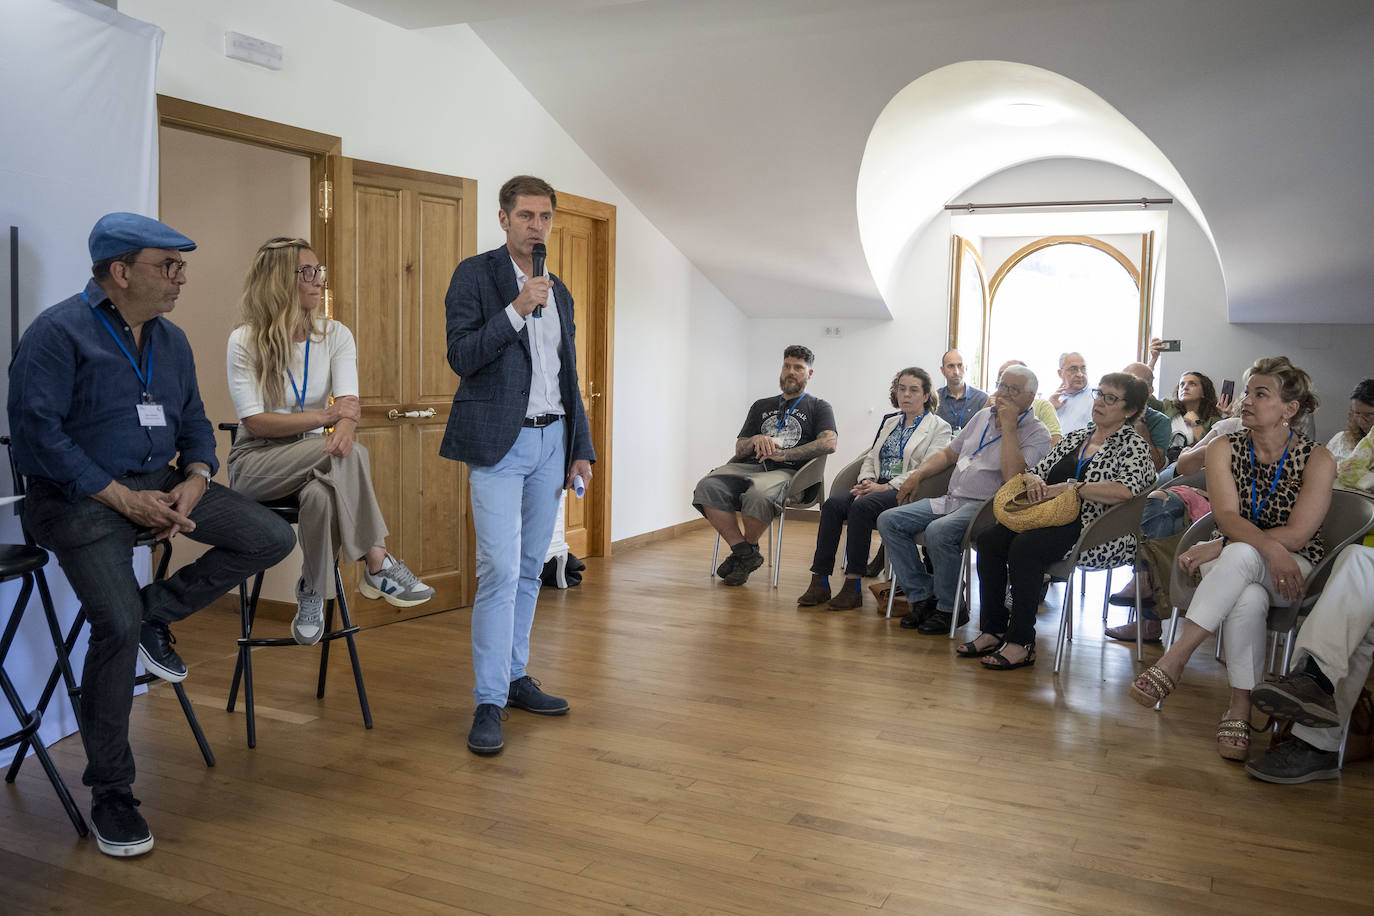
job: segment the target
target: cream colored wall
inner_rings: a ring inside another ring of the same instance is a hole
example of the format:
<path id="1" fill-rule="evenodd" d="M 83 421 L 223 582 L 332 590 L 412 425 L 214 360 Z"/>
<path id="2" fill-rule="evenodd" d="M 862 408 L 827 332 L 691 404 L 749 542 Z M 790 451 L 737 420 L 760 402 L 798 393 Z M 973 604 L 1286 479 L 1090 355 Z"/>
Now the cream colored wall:
<path id="1" fill-rule="evenodd" d="M 311 198 L 309 162 L 306 157 L 163 126 L 160 131 L 160 218 L 197 241 L 198 249 L 186 256 L 188 280 L 171 319 L 186 332 L 195 354 L 202 400 L 212 424 L 237 420 L 228 391 L 225 360 L 227 337 L 237 323 L 243 278 L 255 250 L 272 236 L 309 237 Z M 264 585 L 264 596 L 294 602 L 294 587 L 300 565 L 299 551 L 270 571 Z M 182 537 L 174 548 L 177 567 L 200 557 L 205 548 Z M 224 466 L 228 451 L 228 434 L 216 430 L 220 466 L 217 483 L 228 484 Z"/>

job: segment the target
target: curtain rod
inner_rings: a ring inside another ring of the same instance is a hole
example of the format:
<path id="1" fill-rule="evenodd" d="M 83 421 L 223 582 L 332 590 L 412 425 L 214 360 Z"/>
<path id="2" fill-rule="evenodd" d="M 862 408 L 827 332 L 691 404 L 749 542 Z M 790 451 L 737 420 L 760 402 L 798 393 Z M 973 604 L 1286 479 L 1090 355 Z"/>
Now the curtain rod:
<path id="1" fill-rule="evenodd" d="M 1109 206 L 1138 206 L 1144 209 L 1150 205 L 1169 205 L 1175 201 L 1171 198 L 1142 198 L 1136 199 L 1057 201 L 1022 202 L 1002 203 L 975 203 L 945 204 L 944 210 L 972 212 L 976 210 L 1030 208 Z"/>

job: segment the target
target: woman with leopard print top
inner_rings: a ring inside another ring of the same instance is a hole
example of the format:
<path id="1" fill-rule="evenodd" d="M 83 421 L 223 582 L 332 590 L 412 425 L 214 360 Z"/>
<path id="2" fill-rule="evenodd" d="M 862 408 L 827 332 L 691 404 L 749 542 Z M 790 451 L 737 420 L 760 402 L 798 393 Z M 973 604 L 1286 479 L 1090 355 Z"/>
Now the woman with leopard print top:
<path id="1" fill-rule="evenodd" d="M 1144 410 L 1149 387 L 1133 375 L 1113 372 L 1103 377 L 1093 393 L 1092 424 L 1068 433 L 1035 468 L 1025 474 L 1027 496 L 1035 503 L 1052 498 L 1073 487 L 1082 499 L 1079 516 L 1067 525 L 1044 527 L 1017 533 L 998 523 L 982 533 L 977 539 L 977 565 L 981 603 L 979 636 L 955 650 L 960 657 L 980 657 L 985 668 L 1002 671 L 1029 666 L 1035 661 L 1035 623 L 1045 571 L 1070 553 L 1083 529 L 1113 505 L 1130 499 L 1152 486 L 1157 478 L 1148 443 L 1133 427 Z M 1081 565 L 1107 569 L 1132 561 L 1135 549 L 1134 537 L 1124 537 L 1082 554 Z M 1009 579 L 1013 605 L 1009 614 L 1003 597 Z"/>
<path id="2" fill-rule="evenodd" d="M 1243 430 L 1218 439 L 1206 450 L 1207 485 L 1213 516 L 1222 537 L 1198 544 L 1181 554 L 1177 560 L 1182 571 L 1202 576 L 1179 637 L 1156 665 L 1144 670 L 1131 687 L 1132 698 L 1151 707 L 1172 693 L 1191 655 L 1205 639 L 1224 627 L 1230 703 L 1217 731 L 1218 750 L 1223 759 L 1244 760 L 1249 743 L 1250 692 L 1263 676 L 1267 614 L 1271 605 L 1288 606 L 1303 599 L 1308 574 L 1325 553 L 1319 529 L 1329 507 L 1336 467 L 1331 452 L 1294 429 L 1318 405 L 1308 374 L 1283 357 L 1260 359 L 1251 367 L 1241 412 Z"/>

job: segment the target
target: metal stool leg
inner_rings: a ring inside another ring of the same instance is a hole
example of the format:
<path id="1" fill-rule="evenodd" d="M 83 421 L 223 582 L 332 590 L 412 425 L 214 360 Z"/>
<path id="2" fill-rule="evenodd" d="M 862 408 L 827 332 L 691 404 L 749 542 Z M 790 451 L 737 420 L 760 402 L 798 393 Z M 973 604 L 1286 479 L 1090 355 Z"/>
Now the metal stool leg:
<path id="1" fill-rule="evenodd" d="M 16 756 L 16 761 L 20 761 L 30 745 L 79 836 L 88 836 L 88 828 L 70 792 L 42 742 L 37 736 L 43 717 L 37 710 L 31 713 L 25 709 L 21 698 L 3 666 L 34 588 L 34 575 L 23 575 L 21 588 L 0 643 L 0 687 L 20 727 L 17 731 L 0 742 L 0 748 L 18 744 L 22 745 Z M 19 767 L 13 766 L 8 781 L 12 782 Z"/>
<path id="2" fill-rule="evenodd" d="M 346 595 L 338 568 L 336 563 L 335 572 L 337 602 L 340 614 L 341 629 L 347 644 L 365 728 L 371 729 L 373 724 L 354 637 L 358 629 L 352 624 L 348 609 Z M 322 659 L 321 676 L 319 688 L 319 696 L 323 697 L 324 677 L 324 668 Z"/>

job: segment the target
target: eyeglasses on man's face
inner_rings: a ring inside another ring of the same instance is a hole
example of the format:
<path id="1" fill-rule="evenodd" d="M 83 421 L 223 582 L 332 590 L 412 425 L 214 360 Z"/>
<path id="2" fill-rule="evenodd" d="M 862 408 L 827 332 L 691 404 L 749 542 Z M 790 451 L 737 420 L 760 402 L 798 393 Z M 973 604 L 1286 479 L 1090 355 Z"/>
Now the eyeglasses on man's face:
<path id="1" fill-rule="evenodd" d="M 161 261 L 153 261 L 135 260 L 133 263 L 157 267 L 164 279 L 172 280 L 184 277 L 187 265 L 186 261 L 173 258 L 169 258 Z"/>
<path id="2" fill-rule="evenodd" d="M 327 273 L 327 269 L 325 265 L 321 264 L 319 265 L 307 265 L 296 268 L 296 272 L 302 282 L 309 283 L 314 283 L 317 279 L 321 282 L 325 281 Z"/>
<path id="3" fill-rule="evenodd" d="M 1121 396 L 1101 388 L 1095 388 L 1090 392 L 1095 399 L 1099 399 L 1110 406 L 1114 406 L 1125 399 Z"/>
<path id="4" fill-rule="evenodd" d="M 997 393 L 1001 393 L 1014 398 L 1021 396 L 1024 390 L 1020 386 L 999 381 L 996 390 Z"/>

